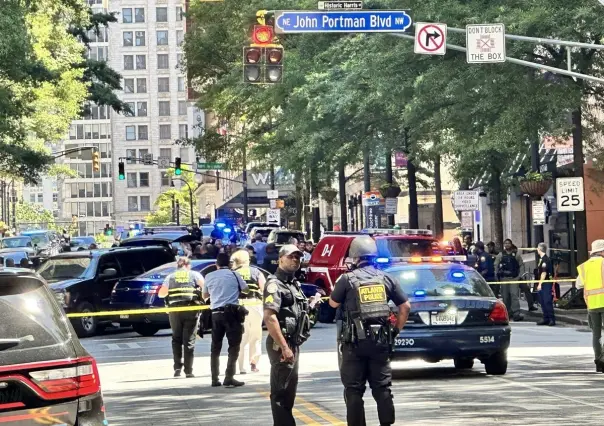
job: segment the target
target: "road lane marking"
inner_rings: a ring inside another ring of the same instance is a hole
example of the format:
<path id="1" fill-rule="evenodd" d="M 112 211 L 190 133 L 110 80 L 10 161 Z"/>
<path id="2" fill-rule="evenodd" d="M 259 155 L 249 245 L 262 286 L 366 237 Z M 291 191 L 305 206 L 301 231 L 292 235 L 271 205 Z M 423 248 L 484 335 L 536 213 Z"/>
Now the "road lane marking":
<path id="1" fill-rule="evenodd" d="M 142 349 L 142 347 L 137 343 L 123 343 L 126 345 L 131 349 Z"/>
<path id="2" fill-rule="evenodd" d="M 110 344 L 104 344 L 105 347 L 106 345 L 107 350 L 119 350 L 123 349 L 119 346 L 119 344 L 112 343 Z"/>
<path id="3" fill-rule="evenodd" d="M 540 392 L 582 405 L 588 406 L 602 410 L 604 410 L 604 406 L 602 405 L 594 404 L 554 392 L 541 388 L 524 383 L 511 380 L 500 377 L 492 377 L 500 381 L 506 382 L 512 385 L 519 385 L 526 388 L 531 390 Z"/>
<path id="4" fill-rule="evenodd" d="M 339 425 L 346 426 L 346 423 L 335 417 L 330 414 L 314 404 L 307 401 L 303 398 L 298 396 L 296 399 L 300 401 L 300 404 L 316 415 L 327 421 L 332 425 Z"/>
<path id="5" fill-rule="evenodd" d="M 321 425 L 318 423 L 310 417 L 294 407 L 292 410 L 292 412 L 295 418 L 303 422 L 306 425 L 317 426 Z M 259 389 L 256 390 L 256 391 L 270 400 L 270 393 Z"/>

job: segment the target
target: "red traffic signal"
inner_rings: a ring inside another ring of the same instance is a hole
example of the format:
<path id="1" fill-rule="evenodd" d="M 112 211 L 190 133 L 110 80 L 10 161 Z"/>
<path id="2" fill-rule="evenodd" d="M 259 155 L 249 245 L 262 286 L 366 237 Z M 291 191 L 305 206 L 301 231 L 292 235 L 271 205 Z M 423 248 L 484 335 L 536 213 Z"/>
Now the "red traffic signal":
<path id="1" fill-rule="evenodd" d="M 272 27 L 267 25 L 255 25 L 252 34 L 252 43 L 259 45 L 264 45 L 271 44 L 273 41 L 274 35 Z"/>

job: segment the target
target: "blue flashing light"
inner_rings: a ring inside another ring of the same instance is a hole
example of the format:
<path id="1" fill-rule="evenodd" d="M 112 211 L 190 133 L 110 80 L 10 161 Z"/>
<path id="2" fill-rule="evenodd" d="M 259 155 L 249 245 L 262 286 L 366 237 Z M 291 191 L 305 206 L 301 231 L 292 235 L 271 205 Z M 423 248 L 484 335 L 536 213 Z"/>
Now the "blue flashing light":
<path id="1" fill-rule="evenodd" d="M 457 271 L 452 271 L 450 275 L 451 275 L 451 281 L 457 282 L 461 282 L 465 280 L 466 276 L 464 272 L 459 270 L 455 270 Z"/>
<path id="2" fill-rule="evenodd" d="M 144 292 L 145 291 L 149 291 L 151 289 L 151 285 L 147 284 L 146 283 L 143 287 Z"/>
<path id="3" fill-rule="evenodd" d="M 227 227 L 226 226 L 226 224 L 222 223 L 216 223 L 216 227 L 221 228 Z"/>
<path id="4" fill-rule="evenodd" d="M 225 233 L 230 233 L 233 231 L 229 228 L 224 228 L 223 231 Z"/>
<path id="5" fill-rule="evenodd" d="M 376 263 L 381 264 L 386 264 L 390 262 L 390 259 L 386 257 L 380 257 L 376 258 Z"/>
<path id="6" fill-rule="evenodd" d="M 426 291 L 424 290 L 415 290 L 414 292 L 414 296 L 417 297 L 425 297 L 426 295 Z"/>

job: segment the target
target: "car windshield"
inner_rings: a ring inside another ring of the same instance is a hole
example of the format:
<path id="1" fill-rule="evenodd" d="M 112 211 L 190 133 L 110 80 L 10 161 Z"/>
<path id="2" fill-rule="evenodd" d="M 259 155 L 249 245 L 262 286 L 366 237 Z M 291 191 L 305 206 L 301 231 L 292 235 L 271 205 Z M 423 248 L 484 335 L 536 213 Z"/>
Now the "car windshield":
<path id="1" fill-rule="evenodd" d="M 378 238 L 376 240 L 379 256 L 394 257 L 429 256 L 436 254 L 440 254 L 438 251 L 439 248 L 438 243 L 436 243 L 431 240 L 411 239 L 389 238 Z"/>
<path id="2" fill-rule="evenodd" d="M 287 244 L 291 238 L 295 238 L 299 241 L 297 242 L 304 241 L 304 235 L 300 232 L 280 232 L 276 234 L 276 239 L 275 243 L 278 244 Z"/>
<path id="3" fill-rule="evenodd" d="M 6 238 L 2 240 L 1 245 L 2 248 L 10 248 L 27 247 L 31 247 L 33 246 L 32 241 L 29 237 L 16 237 L 14 238 Z"/>
<path id="4" fill-rule="evenodd" d="M 58 258 L 53 258 L 44 263 L 37 271 L 40 275 L 48 281 L 54 281 L 78 278 L 84 278 L 91 264 L 91 257 L 56 257 Z"/>
<path id="5" fill-rule="evenodd" d="M 467 270 L 459 267 L 443 268 L 395 268 L 387 269 L 387 272 L 398 280 L 404 292 L 409 295 L 417 295 L 419 291 L 426 296 L 466 296 L 493 297 L 493 294 L 486 282 L 479 273 L 473 270 Z"/>
<path id="6" fill-rule="evenodd" d="M 40 234 L 34 234 L 30 235 L 33 245 L 42 246 L 48 245 L 50 241 L 48 236 L 45 232 Z"/>

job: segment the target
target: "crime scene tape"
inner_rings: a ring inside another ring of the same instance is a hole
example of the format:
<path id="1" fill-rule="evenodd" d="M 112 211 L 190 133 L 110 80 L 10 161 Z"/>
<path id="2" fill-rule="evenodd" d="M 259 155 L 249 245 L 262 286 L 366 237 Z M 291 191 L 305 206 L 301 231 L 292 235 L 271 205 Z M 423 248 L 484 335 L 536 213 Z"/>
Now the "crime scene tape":
<path id="1" fill-rule="evenodd" d="M 547 250 L 554 251 L 569 252 L 573 251 L 577 252 L 578 250 L 563 249 L 555 248 L 550 248 Z M 535 251 L 538 249 L 534 248 L 518 248 L 518 250 L 527 251 Z"/>

